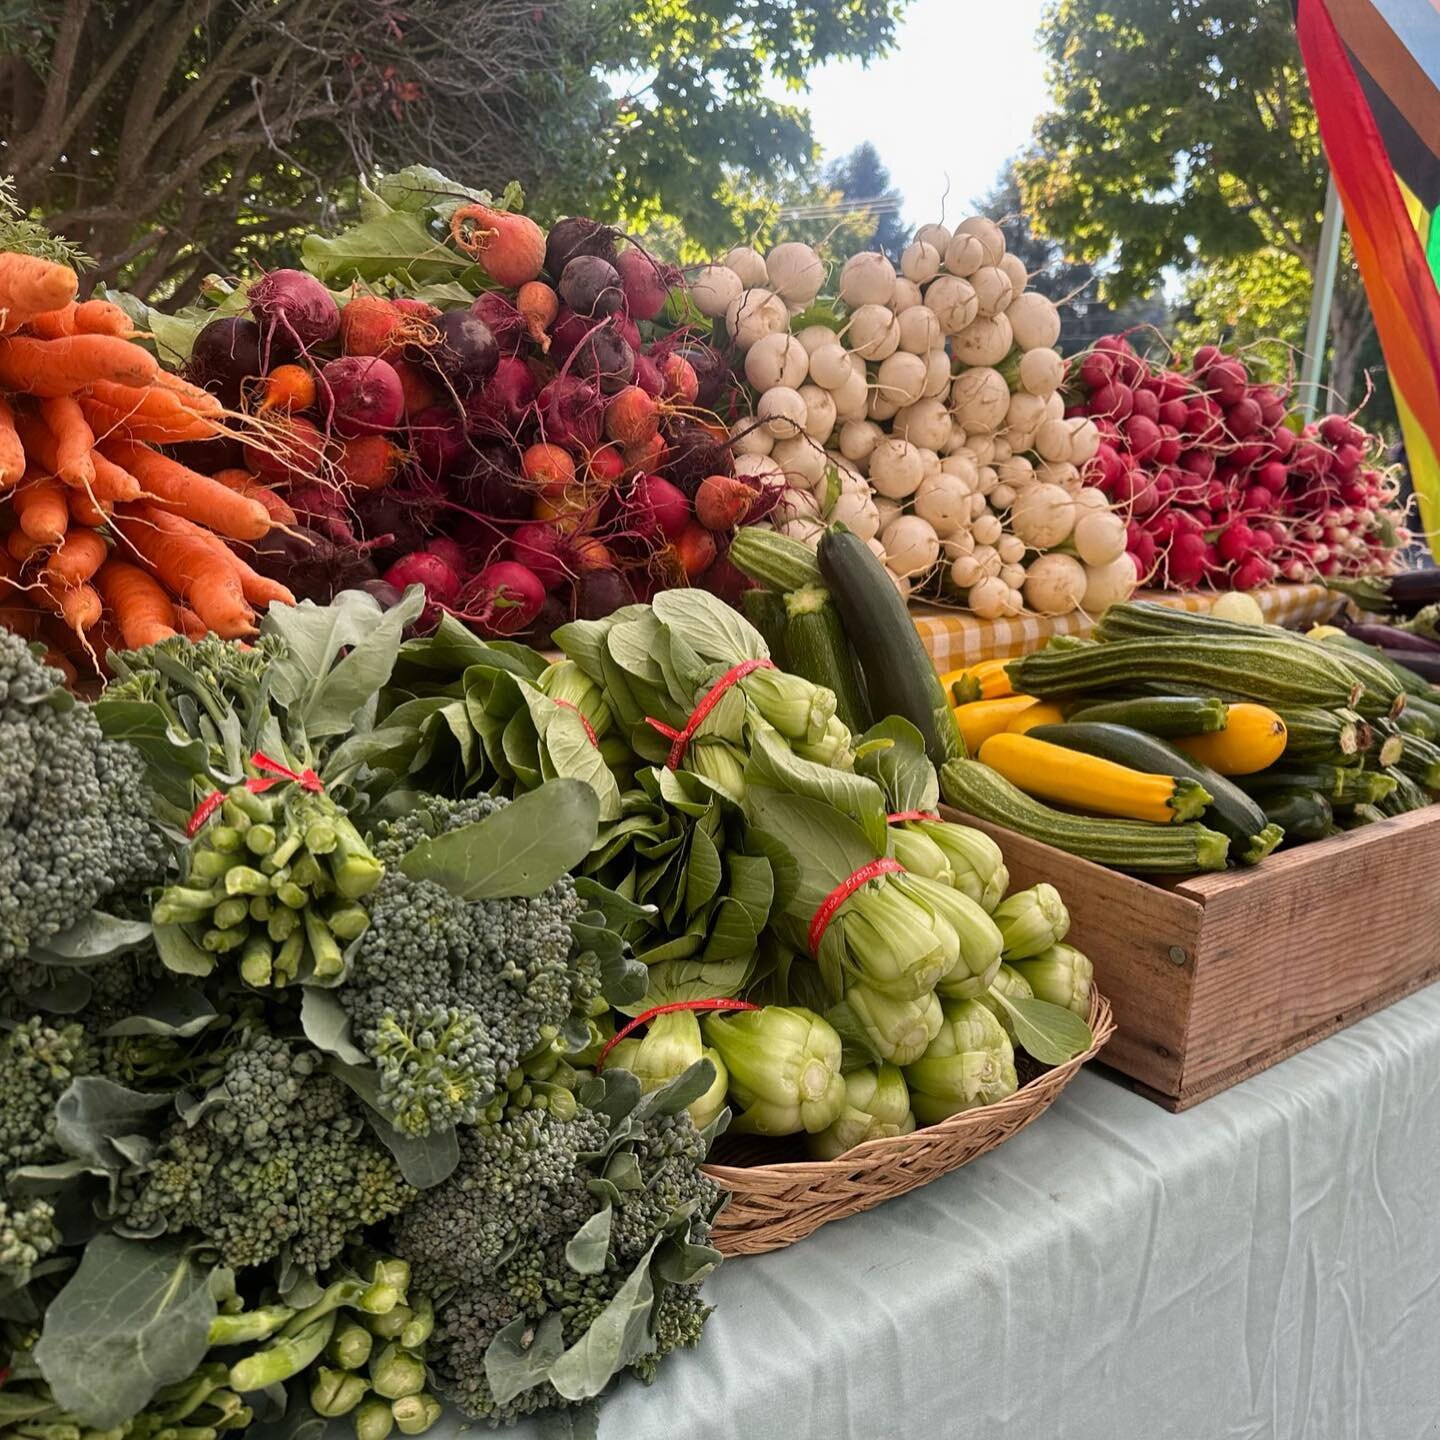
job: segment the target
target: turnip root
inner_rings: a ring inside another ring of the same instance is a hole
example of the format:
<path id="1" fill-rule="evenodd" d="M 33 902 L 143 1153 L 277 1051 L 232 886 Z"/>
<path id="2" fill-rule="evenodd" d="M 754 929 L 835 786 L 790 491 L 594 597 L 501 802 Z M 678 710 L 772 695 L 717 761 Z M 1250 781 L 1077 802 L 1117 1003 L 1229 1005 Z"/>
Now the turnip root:
<path id="1" fill-rule="evenodd" d="M 939 540 L 933 527 L 919 515 L 900 515 L 882 531 L 880 539 L 885 548 L 888 566 L 894 574 L 906 579 L 921 578 L 933 569 L 939 557 Z"/>
<path id="2" fill-rule="evenodd" d="M 937 347 L 925 354 L 926 378 L 922 391 L 923 398 L 937 399 L 942 396 L 946 396 L 951 384 L 952 374 L 949 354 L 942 348 Z"/>
<path id="3" fill-rule="evenodd" d="M 805 306 L 814 300 L 824 282 L 825 270 L 820 258 L 810 246 L 799 242 L 790 242 L 775 246 L 764 261 L 769 285 L 787 304 Z"/>
<path id="4" fill-rule="evenodd" d="M 987 496 L 980 496 L 982 501 L 986 500 L 997 510 L 1009 509 L 1014 503 L 1018 493 L 1018 489 L 1010 483 L 1003 481 L 998 481 Z"/>
<path id="5" fill-rule="evenodd" d="M 782 469 L 789 484 L 813 488 L 825 475 L 827 461 L 824 451 L 807 435 L 803 433 L 795 437 L 777 440 L 769 458 Z"/>
<path id="6" fill-rule="evenodd" d="M 844 489 L 826 518 L 832 523 L 842 523 L 861 539 L 867 541 L 878 535 L 880 524 L 879 512 L 867 489 Z"/>
<path id="7" fill-rule="evenodd" d="M 1011 508 L 1010 523 L 1012 532 L 1029 548 L 1044 551 L 1059 545 L 1068 538 L 1075 525 L 1075 505 L 1069 494 L 1062 487 L 1038 482 L 1019 491 Z"/>
<path id="8" fill-rule="evenodd" d="M 917 239 L 911 242 L 902 253 L 900 265 L 902 276 L 919 285 L 923 285 L 939 273 L 943 258 L 942 252 L 929 242 Z"/>
<path id="9" fill-rule="evenodd" d="M 949 241 L 944 253 L 944 268 L 952 276 L 967 277 L 986 264 L 985 250 L 976 237 L 968 234 L 957 233 Z"/>
<path id="10" fill-rule="evenodd" d="M 749 477 L 762 486 L 784 485 L 786 481 L 784 469 L 772 454 L 742 453 L 735 456 L 734 469 L 737 476 Z"/>
<path id="11" fill-rule="evenodd" d="M 900 501 L 882 495 L 877 492 L 872 497 L 879 520 L 879 528 L 882 533 L 889 524 L 902 513 L 902 506 Z"/>
<path id="12" fill-rule="evenodd" d="M 893 294 L 896 275 L 894 268 L 886 257 L 878 252 L 862 252 L 849 257 L 842 269 L 839 280 L 839 294 L 842 301 L 853 309 L 869 305 L 885 306 Z"/>
<path id="13" fill-rule="evenodd" d="M 1035 481 L 1036 473 L 1031 461 L 1025 455 L 1014 455 L 1009 458 L 998 462 L 994 467 L 999 481 L 1011 485 L 1018 489 Z"/>
<path id="14" fill-rule="evenodd" d="M 730 250 L 724 258 L 724 264 L 738 275 L 744 288 L 750 288 L 768 285 L 768 269 L 764 257 L 754 248 L 747 246 L 738 246 Z"/>
<path id="15" fill-rule="evenodd" d="M 1087 587 L 1086 570 L 1079 561 L 1064 553 L 1052 553 L 1038 556 L 1023 574 L 1023 595 L 1028 606 L 1042 615 L 1055 616 L 1072 613 L 1082 603 Z"/>
<path id="16" fill-rule="evenodd" d="M 970 426 L 966 425 L 969 447 L 977 464 L 983 467 L 989 466 L 994 462 L 997 440 L 993 434 L 972 430 Z M 965 423 L 962 417 L 961 424 Z M 994 478 L 992 473 L 992 484 Z"/>
<path id="17" fill-rule="evenodd" d="M 955 335 L 967 329 L 977 318 L 979 303 L 974 288 L 968 280 L 953 274 L 939 276 L 931 282 L 925 293 L 925 302 L 935 315 L 943 331 L 949 335 Z"/>
<path id="18" fill-rule="evenodd" d="M 746 352 L 744 366 L 746 378 L 757 391 L 763 391 L 779 386 L 798 389 L 807 378 L 809 355 L 798 340 L 787 333 L 775 333 L 760 337 Z"/>
<path id="19" fill-rule="evenodd" d="M 1022 562 L 1027 548 L 1022 540 L 1013 534 L 1008 532 L 1001 535 L 995 546 L 997 553 L 1000 557 L 1003 566 L 1017 566 Z"/>
<path id="20" fill-rule="evenodd" d="M 727 265 L 709 265 L 700 270 L 690 283 L 689 296 L 701 313 L 710 318 L 720 318 L 725 316 L 730 305 L 738 300 L 744 289 L 741 277 Z"/>
<path id="21" fill-rule="evenodd" d="M 880 363 L 876 375 L 877 393 L 888 402 L 901 407 L 910 405 L 921 398 L 926 375 L 926 364 L 918 355 L 899 349 Z"/>
<path id="22" fill-rule="evenodd" d="M 1045 397 L 1044 398 L 1046 418 L 1058 420 L 1064 418 L 1065 406 L 1063 397 L 1057 392 Z"/>
<path id="23" fill-rule="evenodd" d="M 852 314 L 846 337 L 854 355 L 864 360 L 884 360 L 894 353 L 899 345 L 900 333 L 899 322 L 887 307 L 877 302 L 859 305 Z"/>
<path id="24" fill-rule="evenodd" d="M 914 237 L 915 242 L 929 244 L 943 257 L 951 239 L 951 231 L 941 223 L 926 223 L 917 230 Z"/>
<path id="25" fill-rule="evenodd" d="M 1015 452 L 1015 448 L 1010 442 L 1008 435 L 1003 432 L 990 438 L 991 456 L 991 462 L 999 464 L 1012 457 Z"/>
<path id="26" fill-rule="evenodd" d="M 829 392 L 835 405 L 837 418 L 844 421 L 862 421 L 866 418 L 868 402 L 870 395 L 865 378 L 852 372 L 851 376 L 838 388 Z"/>
<path id="27" fill-rule="evenodd" d="M 1065 377 L 1065 363 L 1057 352 L 1047 347 L 1025 351 L 1021 356 L 1018 367 L 1019 382 L 1023 389 L 1033 395 L 1044 397 L 1060 389 Z"/>
<path id="28" fill-rule="evenodd" d="M 813 324 L 793 333 L 794 337 L 804 346 L 808 354 L 813 354 L 816 350 L 838 343 L 836 332 L 831 327 L 821 324 Z"/>
<path id="29" fill-rule="evenodd" d="M 1100 567 L 1112 563 L 1127 549 L 1127 528 L 1120 516 L 1108 510 L 1085 508 L 1077 516 L 1071 538 L 1077 555 L 1087 566 Z M 1099 494 L 1091 490 L 1082 490 L 1080 495 Z"/>
<path id="30" fill-rule="evenodd" d="M 868 475 L 871 484 L 879 494 L 893 500 L 900 500 L 914 494 L 924 476 L 924 465 L 918 448 L 902 437 L 892 435 L 879 442 L 870 456 Z"/>
<path id="31" fill-rule="evenodd" d="M 1063 462 L 1042 462 L 1035 470 L 1036 479 L 1045 483 L 1059 486 L 1071 492 L 1081 487 L 1080 471 L 1072 463 Z"/>
<path id="32" fill-rule="evenodd" d="M 1071 433 L 1069 427 L 1064 420 L 1045 419 L 1036 430 L 1034 448 L 1042 459 L 1054 463 L 1069 462 L 1071 454 Z"/>
<path id="33" fill-rule="evenodd" d="M 934 311 L 924 304 L 916 304 L 899 313 L 897 317 L 899 326 L 899 350 L 926 357 L 930 352 L 943 346 L 944 335 Z"/>
<path id="34" fill-rule="evenodd" d="M 980 244 L 984 253 L 986 266 L 997 266 L 1007 250 L 1003 232 L 995 222 L 985 217 L 978 216 L 964 220 L 956 228 L 955 235 L 972 235 Z"/>
<path id="35" fill-rule="evenodd" d="M 949 441 L 954 421 L 941 401 L 935 398 L 923 398 L 901 408 L 894 418 L 892 430 L 927 452 L 940 452 Z M 936 468 L 940 468 L 937 457 Z"/>
<path id="36" fill-rule="evenodd" d="M 1098 615 L 1111 605 L 1126 601 L 1133 592 L 1137 583 L 1137 573 L 1135 563 L 1128 550 L 1106 565 L 1086 567 L 1086 583 L 1080 606 L 1090 615 Z"/>
<path id="37" fill-rule="evenodd" d="M 1100 433 L 1098 427 L 1087 417 L 1076 417 L 1068 422 L 1071 428 L 1071 447 L 1070 460 L 1072 464 L 1082 467 L 1094 459 L 1098 452 L 1100 443 Z"/>
<path id="38" fill-rule="evenodd" d="M 1006 253 L 997 264 L 1009 277 L 1012 285 L 1012 300 L 1024 292 L 1028 283 L 1029 275 L 1023 262 L 1017 255 Z"/>
<path id="39" fill-rule="evenodd" d="M 942 472 L 923 480 L 915 493 L 913 504 L 914 513 L 929 523 L 937 535 L 943 538 L 968 525 L 970 517 L 970 493 L 956 477 Z"/>
<path id="40" fill-rule="evenodd" d="M 919 286 L 909 279 L 902 276 L 897 277 L 892 295 L 888 303 L 889 307 L 897 317 L 909 309 L 922 304 L 922 296 Z"/>
<path id="41" fill-rule="evenodd" d="M 951 582 L 959 589 L 967 590 L 981 582 L 985 577 L 983 569 L 972 553 L 961 553 L 953 556 L 950 571 Z"/>
<path id="42" fill-rule="evenodd" d="M 1005 431 L 1025 438 L 1025 449 L 1037 437 L 1039 429 L 1045 421 L 1044 400 L 1040 397 L 1021 391 L 1010 397 L 1005 415 Z M 1068 446 L 1068 432 L 1066 439 Z"/>
<path id="43" fill-rule="evenodd" d="M 947 456 L 941 463 L 941 471 L 954 476 L 964 484 L 967 493 L 978 493 L 980 479 L 979 468 L 971 454 L 962 452 Z"/>
<path id="44" fill-rule="evenodd" d="M 749 454 L 762 456 L 770 454 L 775 442 L 774 436 L 761 424 L 747 417 L 731 426 L 732 450 L 737 456 Z"/>
<path id="45" fill-rule="evenodd" d="M 995 368 L 977 367 L 962 372 L 953 382 L 950 393 L 951 405 L 959 422 L 969 435 L 988 434 L 1006 424 L 1011 397 L 1005 378 Z"/>
<path id="46" fill-rule="evenodd" d="M 760 398 L 756 407 L 756 414 L 770 433 L 778 438 L 792 438 L 804 430 L 809 413 L 805 402 L 796 389 L 780 386 L 766 391 Z"/>
<path id="47" fill-rule="evenodd" d="M 853 377 L 854 373 L 849 357 L 834 335 L 830 333 L 829 342 L 809 352 L 808 368 L 810 377 L 817 384 L 828 390 L 836 390 Z"/>
<path id="48" fill-rule="evenodd" d="M 836 401 L 829 392 L 814 383 L 800 386 L 799 392 L 807 407 L 807 418 L 805 429 L 808 435 L 817 441 L 823 442 L 828 438 L 835 427 L 837 415 Z"/>
<path id="49" fill-rule="evenodd" d="M 990 544 L 977 541 L 971 553 L 979 567 L 983 576 L 992 577 L 997 577 L 1003 564 L 996 549 Z"/>
<path id="50" fill-rule="evenodd" d="M 987 577 L 970 586 L 967 601 L 969 609 L 982 619 L 997 619 L 1005 617 L 1010 604 L 1011 588 L 997 577 Z"/>
<path id="51" fill-rule="evenodd" d="M 1004 311 L 1011 302 L 1013 296 L 1010 278 L 1003 270 L 992 264 L 980 268 L 968 278 L 976 294 L 978 306 L 978 315 L 986 317 L 993 316 Z"/>
<path id="52" fill-rule="evenodd" d="M 788 333 L 790 316 L 784 301 L 771 291 L 762 287 L 753 287 L 744 291 L 727 306 L 725 316 L 727 332 L 740 349 L 747 350 L 767 334 Z"/>
<path id="53" fill-rule="evenodd" d="M 875 448 L 884 437 L 884 432 L 878 425 L 866 420 L 849 420 L 842 426 L 839 439 L 840 452 L 854 462 L 867 464 Z"/>
<path id="54" fill-rule="evenodd" d="M 1058 310 L 1052 301 L 1035 291 L 1026 291 L 1013 299 L 1005 313 L 1013 331 L 1015 343 L 1024 351 L 1046 348 L 1054 348 L 1060 337 L 1061 321 Z"/>
<path id="55" fill-rule="evenodd" d="M 1026 579 L 1026 570 L 1018 564 L 1007 563 L 1002 565 L 999 577 L 1011 590 L 1018 589 L 1024 586 Z"/>
<path id="56" fill-rule="evenodd" d="M 868 395 L 865 413 L 870 419 L 877 421 L 887 421 L 892 419 L 900 407 L 886 398 L 877 390 L 871 390 Z"/>
<path id="57" fill-rule="evenodd" d="M 990 547 L 995 545 L 1003 533 L 1002 523 L 998 516 L 991 511 L 983 510 L 979 513 L 975 514 L 974 500 L 982 498 L 971 496 L 972 517 L 970 529 L 978 544 Z"/>
<path id="58" fill-rule="evenodd" d="M 1012 326 L 1006 314 L 985 317 L 980 315 L 958 333 L 952 335 L 951 347 L 954 358 L 964 364 L 994 366 L 1002 362 L 1008 354 L 1013 342 Z"/>

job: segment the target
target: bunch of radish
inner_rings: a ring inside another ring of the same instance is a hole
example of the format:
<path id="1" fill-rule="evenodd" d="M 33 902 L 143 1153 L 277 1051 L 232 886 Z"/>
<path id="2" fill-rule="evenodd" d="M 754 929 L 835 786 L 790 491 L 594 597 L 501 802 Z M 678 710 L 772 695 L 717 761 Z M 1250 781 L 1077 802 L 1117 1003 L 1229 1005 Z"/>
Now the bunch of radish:
<path id="1" fill-rule="evenodd" d="M 1076 367 L 1067 416 L 1094 424 L 1101 440 L 1085 479 L 1128 518 L 1128 547 L 1137 569 L 1150 584 L 1175 589 L 1253 589 L 1273 582 L 1385 573 L 1408 538 L 1397 502 L 1397 482 L 1380 467 L 1381 441 L 1341 414 L 1303 425 L 1291 414 L 1288 387 L 1253 379 L 1243 360 L 1209 345 L 1197 349 L 1190 365 L 1162 364 L 1138 354 L 1126 336 L 1104 336 Z"/>
<path id="2" fill-rule="evenodd" d="M 782 243 L 765 255 L 742 245 L 692 279 L 690 299 L 721 328 L 752 397 L 751 414 L 732 426 L 738 473 L 784 488 L 768 522 L 790 537 L 814 544 L 827 524 L 842 521 L 876 550 L 903 595 L 927 586 L 989 619 L 1031 610 L 1054 615 L 1124 597 L 1134 585 L 1124 526 L 1098 495 L 1086 498 L 1080 472 L 1095 456 L 1100 433 L 1086 420 L 1066 418 L 1060 393 L 1066 365 L 1055 349 L 1061 322 L 1053 302 L 1026 287 L 1029 276 L 993 221 L 976 216 L 956 226 L 924 225 L 896 262 L 876 251 L 853 255 L 834 274 L 835 296 L 820 298 L 830 276 L 820 254 L 804 243 Z"/>
<path id="3" fill-rule="evenodd" d="M 737 524 L 762 517 L 777 497 L 756 478 L 737 477 L 727 429 L 712 412 L 734 390 L 725 361 L 704 339 L 660 320 L 679 275 L 610 228 L 580 217 L 559 221 L 547 234 L 525 216 L 467 204 L 451 219 L 451 237 L 495 282 L 472 302 L 443 310 L 418 299 L 359 290 L 338 297 L 304 271 L 275 271 L 248 288 L 248 313 L 217 318 L 200 332 L 189 363 L 190 378 L 248 417 L 248 445 L 216 444 L 194 460 L 212 470 L 239 467 L 285 495 L 301 523 L 261 545 L 254 564 L 314 600 L 358 583 L 385 599 L 412 583 L 425 585 L 433 616 L 447 610 L 485 633 L 539 637 L 575 615 L 597 618 L 666 586 L 706 582 L 723 592 L 736 582 L 723 553 Z"/>

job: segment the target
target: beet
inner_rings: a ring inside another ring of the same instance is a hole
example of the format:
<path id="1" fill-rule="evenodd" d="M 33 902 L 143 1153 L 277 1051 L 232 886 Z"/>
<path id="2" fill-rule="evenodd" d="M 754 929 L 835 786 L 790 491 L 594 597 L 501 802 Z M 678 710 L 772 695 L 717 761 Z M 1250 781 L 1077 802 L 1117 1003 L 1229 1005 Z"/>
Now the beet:
<path id="1" fill-rule="evenodd" d="M 483 385 L 493 375 L 500 358 L 500 349 L 489 327 L 470 310 L 454 310 L 443 313 L 435 323 L 439 337 L 427 352 L 430 364 L 462 399 Z"/>
<path id="2" fill-rule="evenodd" d="M 475 617 L 478 628 L 485 634 L 511 635 L 529 628 L 540 613 L 545 601 L 546 589 L 534 572 L 514 561 L 499 561 L 486 566 L 462 597 L 463 612 Z M 477 615 L 477 604 L 482 608 Z"/>
<path id="3" fill-rule="evenodd" d="M 215 439 L 185 442 L 167 447 L 167 453 L 178 462 L 199 473 L 212 476 L 222 469 L 243 468 L 245 464 L 243 443 L 237 438 L 223 436 Z"/>
<path id="4" fill-rule="evenodd" d="M 402 592 L 382 578 L 363 581 L 357 588 L 374 597 L 383 609 L 390 609 L 402 599 Z"/>
<path id="5" fill-rule="evenodd" d="M 497 365 L 495 372 L 484 388 L 470 396 L 465 407 L 467 419 L 472 428 L 484 434 L 513 438 L 517 436 L 527 415 L 537 400 L 539 388 L 527 363 L 515 355 L 503 355 Z"/>
<path id="6" fill-rule="evenodd" d="M 568 261 L 557 286 L 561 300 L 577 314 L 599 319 L 613 315 L 624 308 L 625 298 L 619 274 L 614 265 L 596 255 L 580 255 Z"/>
<path id="7" fill-rule="evenodd" d="M 653 398 L 660 398 L 664 387 L 663 377 L 658 365 L 646 354 L 639 352 L 635 353 L 633 382 Z"/>
<path id="8" fill-rule="evenodd" d="M 487 326 L 503 355 L 515 355 L 529 336 L 525 318 L 511 301 L 498 291 L 485 291 L 470 305 L 470 313 Z"/>
<path id="9" fill-rule="evenodd" d="M 582 255 L 596 256 L 613 265 L 617 258 L 615 243 L 619 231 L 586 217 L 571 217 L 558 221 L 550 230 L 546 239 L 545 270 L 553 280 L 558 280 L 571 260 Z"/>
<path id="10" fill-rule="evenodd" d="M 541 431 L 544 439 L 569 449 L 589 450 L 597 446 L 601 440 L 604 415 L 603 403 L 598 388 L 575 375 L 559 374 L 545 386 L 538 398 Z"/>
<path id="11" fill-rule="evenodd" d="M 264 427 L 264 441 L 250 441 L 244 445 L 244 457 L 247 468 L 269 484 L 312 480 L 320 471 L 327 443 L 324 435 L 313 423 L 301 416 L 287 416 L 277 420 L 268 420 Z"/>
<path id="12" fill-rule="evenodd" d="M 317 398 L 320 411 L 329 426 L 343 438 L 388 432 L 400 424 L 404 414 L 405 396 L 400 377 L 388 361 L 376 356 L 354 355 L 327 361 L 318 376 Z"/>
<path id="13" fill-rule="evenodd" d="M 280 269 L 268 273 L 248 289 L 247 297 L 251 311 L 259 322 L 267 338 L 287 339 L 304 352 L 335 339 L 340 330 L 340 311 L 333 297 L 323 284 L 308 273 L 292 269 Z"/>
<path id="14" fill-rule="evenodd" d="M 227 408 L 236 409 L 240 407 L 247 381 L 261 377 L 265 372 L 262 356 L 262 332 L 256 321 L 247 317 L 223 317 L 210 322 L 198 332 L 185 371 L 186 377 L 218 398 Z"/>
<path id="15" fill-rule="evenodd" d="M 552 526 L 538 520 L 520 525 L 514 532 L 510 542 L 510 553 L 516 562 L 533 572 L 548 590 L 568 577 L 570 569 L 565 538 Z"/>
<path id="16" fill-rule="evenodd" d="M 553 648 L 553 632 L 573 619 L 573 600 L 567 591 L 555 590 L 548 593 L 531 627 L 529 641 L 534 647 L 542 649 Z"/>
<path id="17" fill-rule="evenodd" d="M 518 523 L 530 518 L 534 500 L 534 493 L 522 484 L 512 448 L 491 443 L 484 443 L 473 448 L 468 459 L 448 480 L 452 499 L 469 511 L 500 522 Z"/>
<path id="18" fill-rule="evenodd" d="M 713 346 L 691 339 L 652 347 L 652 358 L 663 365 L 663 353 L 679 354 L 693 368 L 698 384 L 696 403 L 707 409 L 715 409 L 730 382 L 730 370 L 724 358 Z"/>
<path id="19" fill-rule="evenodd" d="M 422 548 L 429 540 L 440 510 L 441 499 L 437 492 L 421 487 L 404 488 L 393 485 L 380 490 L 355 492 L 351 498 L 357 527 L 367 540 L 375 544 L 374 553 L 377 563 L 389 563 L 403 554 Z"/>
<path id="20" fill-rule="evenodd" d="M 598 386 L 603 394 L 613 395 L 629 386 L 634 376 L 635 351 L 612 323 L 594 327 L 575 349 L 572 363 L 573 373 Z"/>
<path id="21" fill-rule="evenodd" d="M 576 586 L 576 617 L 582 619 L 601 619 L 628 605 L 636 603 L 637 596 L 624 575 L 616 570 L 595 570 L 582 573 Z"/>
<path id="22" fill-rule="evenodd" d="M 733 457 L 728 443 L 717 439 L 705 427 L 676 417 L 666 425 L 663 435 L 670 454 L 665 469 L 666 477 L 692 500 L 704 478 L 711 474 L 734 475 Z"/>
<path id="23" fill-rule="evenodd" d="M 589 318 L 578 314 L 567 307 L 561 306 L 550 332 L 551 342 L 551 352 L 555 359 L 563 363 L 594 327 L 595 322 Z"/>
<path id="24" fill-rule="evenodd" d="M 680 282 L 680 273 L 670 266 L 662 266 L 642 250 L 632 246 L 621 253 L 615 263 L 625 294 L 628 313 L 636 321 L 652 320 L 660 313 L 668 299 L 670 288 Z"/>
<path id="25" fill-rule="evenodd" d="M 436 480 L 442 479 L 461 463 L 468 451 L 467 434 L 464 418 L 446 406 L 438 406 L 422 411 L 409 425 L 409 436 L 417 466 L 423 475 Z"/>
<path id="26" fill-rule="evenodd" d="M 287 585 L 298 599 L 327 605 L 340 590 L 362 587 L 379 578 L 369 551 L 344 525 L 333 522 L 322 529 L 302 525 L 288 531 L 273 529 L 247 553 L 248 563 L 261 574 Z"/>
<path id="27" fill-rule="evenodd" d="M 661 538 L 674 539 L 686 528 L 692 516 L 690 502 L 684 494 L 668 481 L 656 475 L 641 474 L 633 481 L 627 494 L 624 511 L 625 527 L 646 541 L 655 541 Z"/>

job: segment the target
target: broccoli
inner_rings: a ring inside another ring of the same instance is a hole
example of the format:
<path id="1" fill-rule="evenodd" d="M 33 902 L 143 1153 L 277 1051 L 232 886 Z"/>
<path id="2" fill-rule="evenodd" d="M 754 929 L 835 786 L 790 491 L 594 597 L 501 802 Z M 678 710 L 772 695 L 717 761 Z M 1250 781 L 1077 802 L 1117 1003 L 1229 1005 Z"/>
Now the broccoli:
<path id="1" fill-rule="evenodd" d="M 32 1267 L 60 1247 L 60 1234 L 55 1222 L 53 1207 L 45 1199 L 35 1198 L 24 1204 L 10 1201 L 0 1193 L 0 1295 L 9 1289 L 22 1287 L 28 1283 Z"/>
<path id="2" fill-rule="evenodd" d="M 98 1064 L 95 1047 L 81 1024 L 72 1022 L 56 1028 L 43 1016 L 32 1016 L 0 1038 L 0 1176 L 16 1168 L 54 1158 L 55 1104 L 76 1076 L 92 1073 Z"/>
<path id="3" fill-rule="evenodd" d="M 573 1019 L 587 1017 L 601 991 L 600 960 L 591 952 L 577 953 L 571 928 L 583 909 L 568 875 L 535 898 L 467 902 L 429 880 L 411 880 L 398 863 L 419 841 L 480 820 L 508 802 L 487 796 L 459 802 L 425 796 L 405 819 L 382 823 L 369 842 L 386 868 L 385 877 L 367 899 L 371 922 L 355 949 L 347 982 L 336 992 L 353 1023 L 356 1039 L 379 1069 L 382 1107 L 399 1130 L 414 1135 L 482 1120 L 496 1098 L 518 1082 L 527 1059 L 548 1047 Z"/>
<path id="4" fill-rule="evenodd" d="M 360 1231 L 400 1212 L 414 1196 L 388 1151 L 372 1136 L 352 1095 L 338 1079 L 319 1071 L 319 1057 L 266 1032 L 245 1031 L 225 1062 L 223 1080 L 207 1097 L 196 1123 L 172 1125 L 143 1175 L 120 1186 L 119 1209 L 126 1228 L 140 1234 L 194 1229 L 219 1251 L 225 1263 L 237 1267 L 263 1264 L 284 1252 L 301 1265 L 315 1270 L 329 1264 Z"/>
<path id="5" fill-rule="evenodd" d="M 0 966 L 18 961 L 34 946 L 71 927 L 110 893 L 156 877 L 164 860 L 163 840 L 150 822 L 151 801 L 140 756 L 123 743 L 105 739 L 92 713 L 65 692 L 59 673 L 41 664 L 19 636 L 0 630 Z"/>

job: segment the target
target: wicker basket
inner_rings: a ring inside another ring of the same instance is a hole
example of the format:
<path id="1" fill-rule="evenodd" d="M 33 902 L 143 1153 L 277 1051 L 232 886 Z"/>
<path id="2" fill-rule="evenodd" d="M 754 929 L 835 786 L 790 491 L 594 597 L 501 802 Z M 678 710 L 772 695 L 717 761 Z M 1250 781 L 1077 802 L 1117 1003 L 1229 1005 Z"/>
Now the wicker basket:
<path id="1" fill-rule="evenodd" d="M 794 1140 L 780 1141 L 749 1137 L 722 1138 L 717 1148 L 727 1163 L 706 1165 L 705 1172 L 732 1193 L 709 1239 L 725 1256 L 759 1254 L 793 1244 L 824 1224 L 864 1211 L 962 1166 L 1004 1142 L 1044 1112 L 1083 1064 L 1095 1056 L 1115 1030 L 1109 1003 L 1095 991 L 1089 1021 L 1095 1042 L 1085 1053 L 1054 1069 L 1040 1067 L 1020 1054 L 1022 1084 L 1014 1094 L 993 1105 L 967 1111 L 904 1136 L 867 1141 L 834 1161 L 792 1160 L 791 1156 L 804 1153 Z"/>

